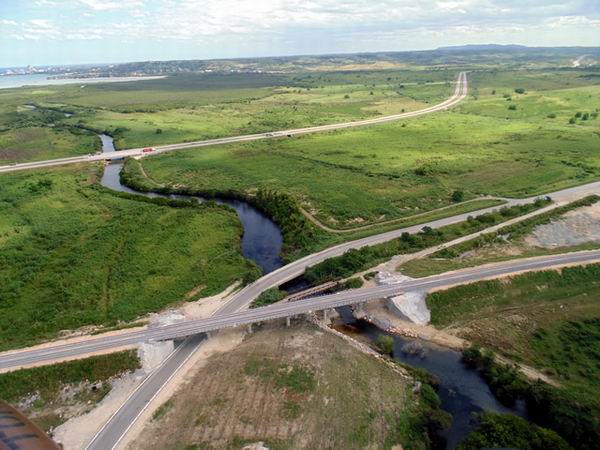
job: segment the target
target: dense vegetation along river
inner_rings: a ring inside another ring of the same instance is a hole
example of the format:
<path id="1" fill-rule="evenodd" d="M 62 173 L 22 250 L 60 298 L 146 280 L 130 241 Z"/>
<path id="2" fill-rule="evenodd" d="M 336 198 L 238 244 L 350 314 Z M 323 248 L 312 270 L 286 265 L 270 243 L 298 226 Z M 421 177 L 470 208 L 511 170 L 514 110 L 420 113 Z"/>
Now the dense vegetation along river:
<path id="1" fill-rule="evenodd" d="M 247 203 L 239 200 L 221 199 L 217 198 L 213 200 L 220 204 L 225 204 L 235 209 L 241 221 L 244 232 L 242 240 L 242 252 L 245 257 L 254 261 L 262 270 L 264 275 L 282 266 L 283 262 L 280 256 L 283 241 L 280 229 L 271 219 Z M 106 187 L 114 190 L 152 197 L 161 197 L 183 199 L 193 198 L 201 202 L 206 200 L 200 197 L 179 195 L 166 195 L 155 193 L 143 193 L 132 189 L 120 183 L 120 172 L 123 166 L 123 162 L 114 162 L 106 165 L 102 179 L 101 184 Z M 100 134 L 103 152 L 115 152 L 112 137 L 104 134 Z"/>
<path id="2" fill-rule="evenodd" d="M 477 371 L 467 368 L 462 362 L 460 353 L 442 348 L 418 339 L 409 339 L 390 334 L 365 321 L 355 319 L 349 307 L 338 308 L 343 323 L 351 327 L 341 331 L 345 332 L 351 336 L 362 336 L 375 343 L 379 335 L 388 335 L 394 338 L 393 358 L 408 365 L 424 369 L 439 379 L 439 394 L 442 409 L 453 415 L 452 425 L 444 434 L 447 449 L 453 448 L 469 434 L 474 428 L 474 423 L 471 419 L 472 414 L 484 411 L 488 411 L 513 414 L 526 418 L 525 406 L 523 402 L 519 402 L 512 408 L 503 405 L 494 397 L 488 386 L 480 376 Z"/>

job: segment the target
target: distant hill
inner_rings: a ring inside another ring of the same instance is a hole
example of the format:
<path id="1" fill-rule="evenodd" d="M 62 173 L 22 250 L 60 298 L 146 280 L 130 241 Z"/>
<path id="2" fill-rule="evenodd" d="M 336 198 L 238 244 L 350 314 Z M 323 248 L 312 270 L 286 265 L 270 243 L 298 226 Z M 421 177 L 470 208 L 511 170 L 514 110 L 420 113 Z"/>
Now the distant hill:
<path id="1" fill-rule="evenodd" d="M 444 47 L 440 47 L 436 50 L 441 51 L 478 51 L 501 50 L 520 50 L 530 48 L 524 45 L 512 44 L 503 45 L 499 44 L 467 44 L 469 45 L 448 46 Z"/>

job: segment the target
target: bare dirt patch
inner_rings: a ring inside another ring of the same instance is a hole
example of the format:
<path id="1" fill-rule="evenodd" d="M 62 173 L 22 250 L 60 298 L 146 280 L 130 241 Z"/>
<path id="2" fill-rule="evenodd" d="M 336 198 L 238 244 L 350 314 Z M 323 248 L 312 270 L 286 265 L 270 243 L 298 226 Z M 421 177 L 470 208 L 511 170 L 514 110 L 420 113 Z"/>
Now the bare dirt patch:
<path id="1" fill-rule="evenodd" d="M 377 448 L 397 431 L 397 426 L 411 403 L 411 384 L 382 362 L 351 347 L 338 337 L 303 322 L 286 329 L 271 324 L 247 337 L 242 344 L 227 353 L 211 357 L 170 400 L 171 406 L 163 416 L 150 422 L 137 441 L 127 447 L 133 449 L 171 449 L 192 446 L 196 448 L 241 448 L 261 441 L 268 449 L 282 445 L 292 448 Z"/>
<path id="2" fill-rule="evenodd" d="M 573 246 L 589 243 L 600 243 L 600 202 L 590 206 L 577 209 L 566 214 L 560 219 L 544 225 L 538 226 L 531 235 L 526 238 L 525 242 L 530 246 L 549 248 Z"/>

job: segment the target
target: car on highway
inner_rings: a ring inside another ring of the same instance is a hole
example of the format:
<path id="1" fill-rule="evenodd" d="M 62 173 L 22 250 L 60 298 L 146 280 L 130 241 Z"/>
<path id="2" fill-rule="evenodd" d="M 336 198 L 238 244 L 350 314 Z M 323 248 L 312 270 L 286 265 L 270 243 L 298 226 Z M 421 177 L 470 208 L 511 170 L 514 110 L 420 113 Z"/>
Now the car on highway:
<path id="1" fill-rule="evenodd" d="M 142 152 L 145 153 L 153 152 L 156 149 L 153 147 L 147 147 L 142 149 Z"/>

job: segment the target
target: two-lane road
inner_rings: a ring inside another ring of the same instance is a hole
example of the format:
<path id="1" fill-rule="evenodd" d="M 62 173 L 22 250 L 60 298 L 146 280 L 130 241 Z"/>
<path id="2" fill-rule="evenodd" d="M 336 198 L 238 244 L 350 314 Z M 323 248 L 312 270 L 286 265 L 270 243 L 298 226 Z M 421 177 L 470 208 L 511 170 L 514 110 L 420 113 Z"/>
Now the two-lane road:
<path id="1" fill-rule="evenodd" d="M 347 291 L 297 301 L 213 316 L 207 319 L 191 320 L 161 327 L 96 338 L 74 343 L 35 349 L 7 352 L 0 354 L 0 369 L 13 368 L 31 364 L 83 355 L 115 347 L 117 348 L 151 340 L 169 340 L 226 328 L 296 315 L 309 312 L 364 302 L 371 300 L 393 296 L 409 291 L 425 291 L 505 276 L 525 271 L 540 270 L 569 265 L 596 263 L 600 262 L 600 250 L 593 250 L 511 261 L 436 275 L 395 284 Z"/>
<path id="2" fill-rule="evenodd" d="M 129 157 L 141 157 L 164 153 L 178 150 L 253 141 L 337 130 L 385 123 L 419 116 L 445 110 L 457 104 L 467 96 L 468 88 L 466 72 L 460 72 L 457 78 L 455 90 L 452 96 L 440 103 L 430 107 L 415 111 L 362 120 L 333 124 L 277 131 L 197 141 L 159 146 L 155 147 L 153 151 L 148 153 L 142 148 L 137 148 L 119 151 L 114 153 L 104 153 L 96 155 L 75 157 L 9 165 L 0 167 L 0 173 L 49 167 L 59 165 L 82 163 Z"/>

